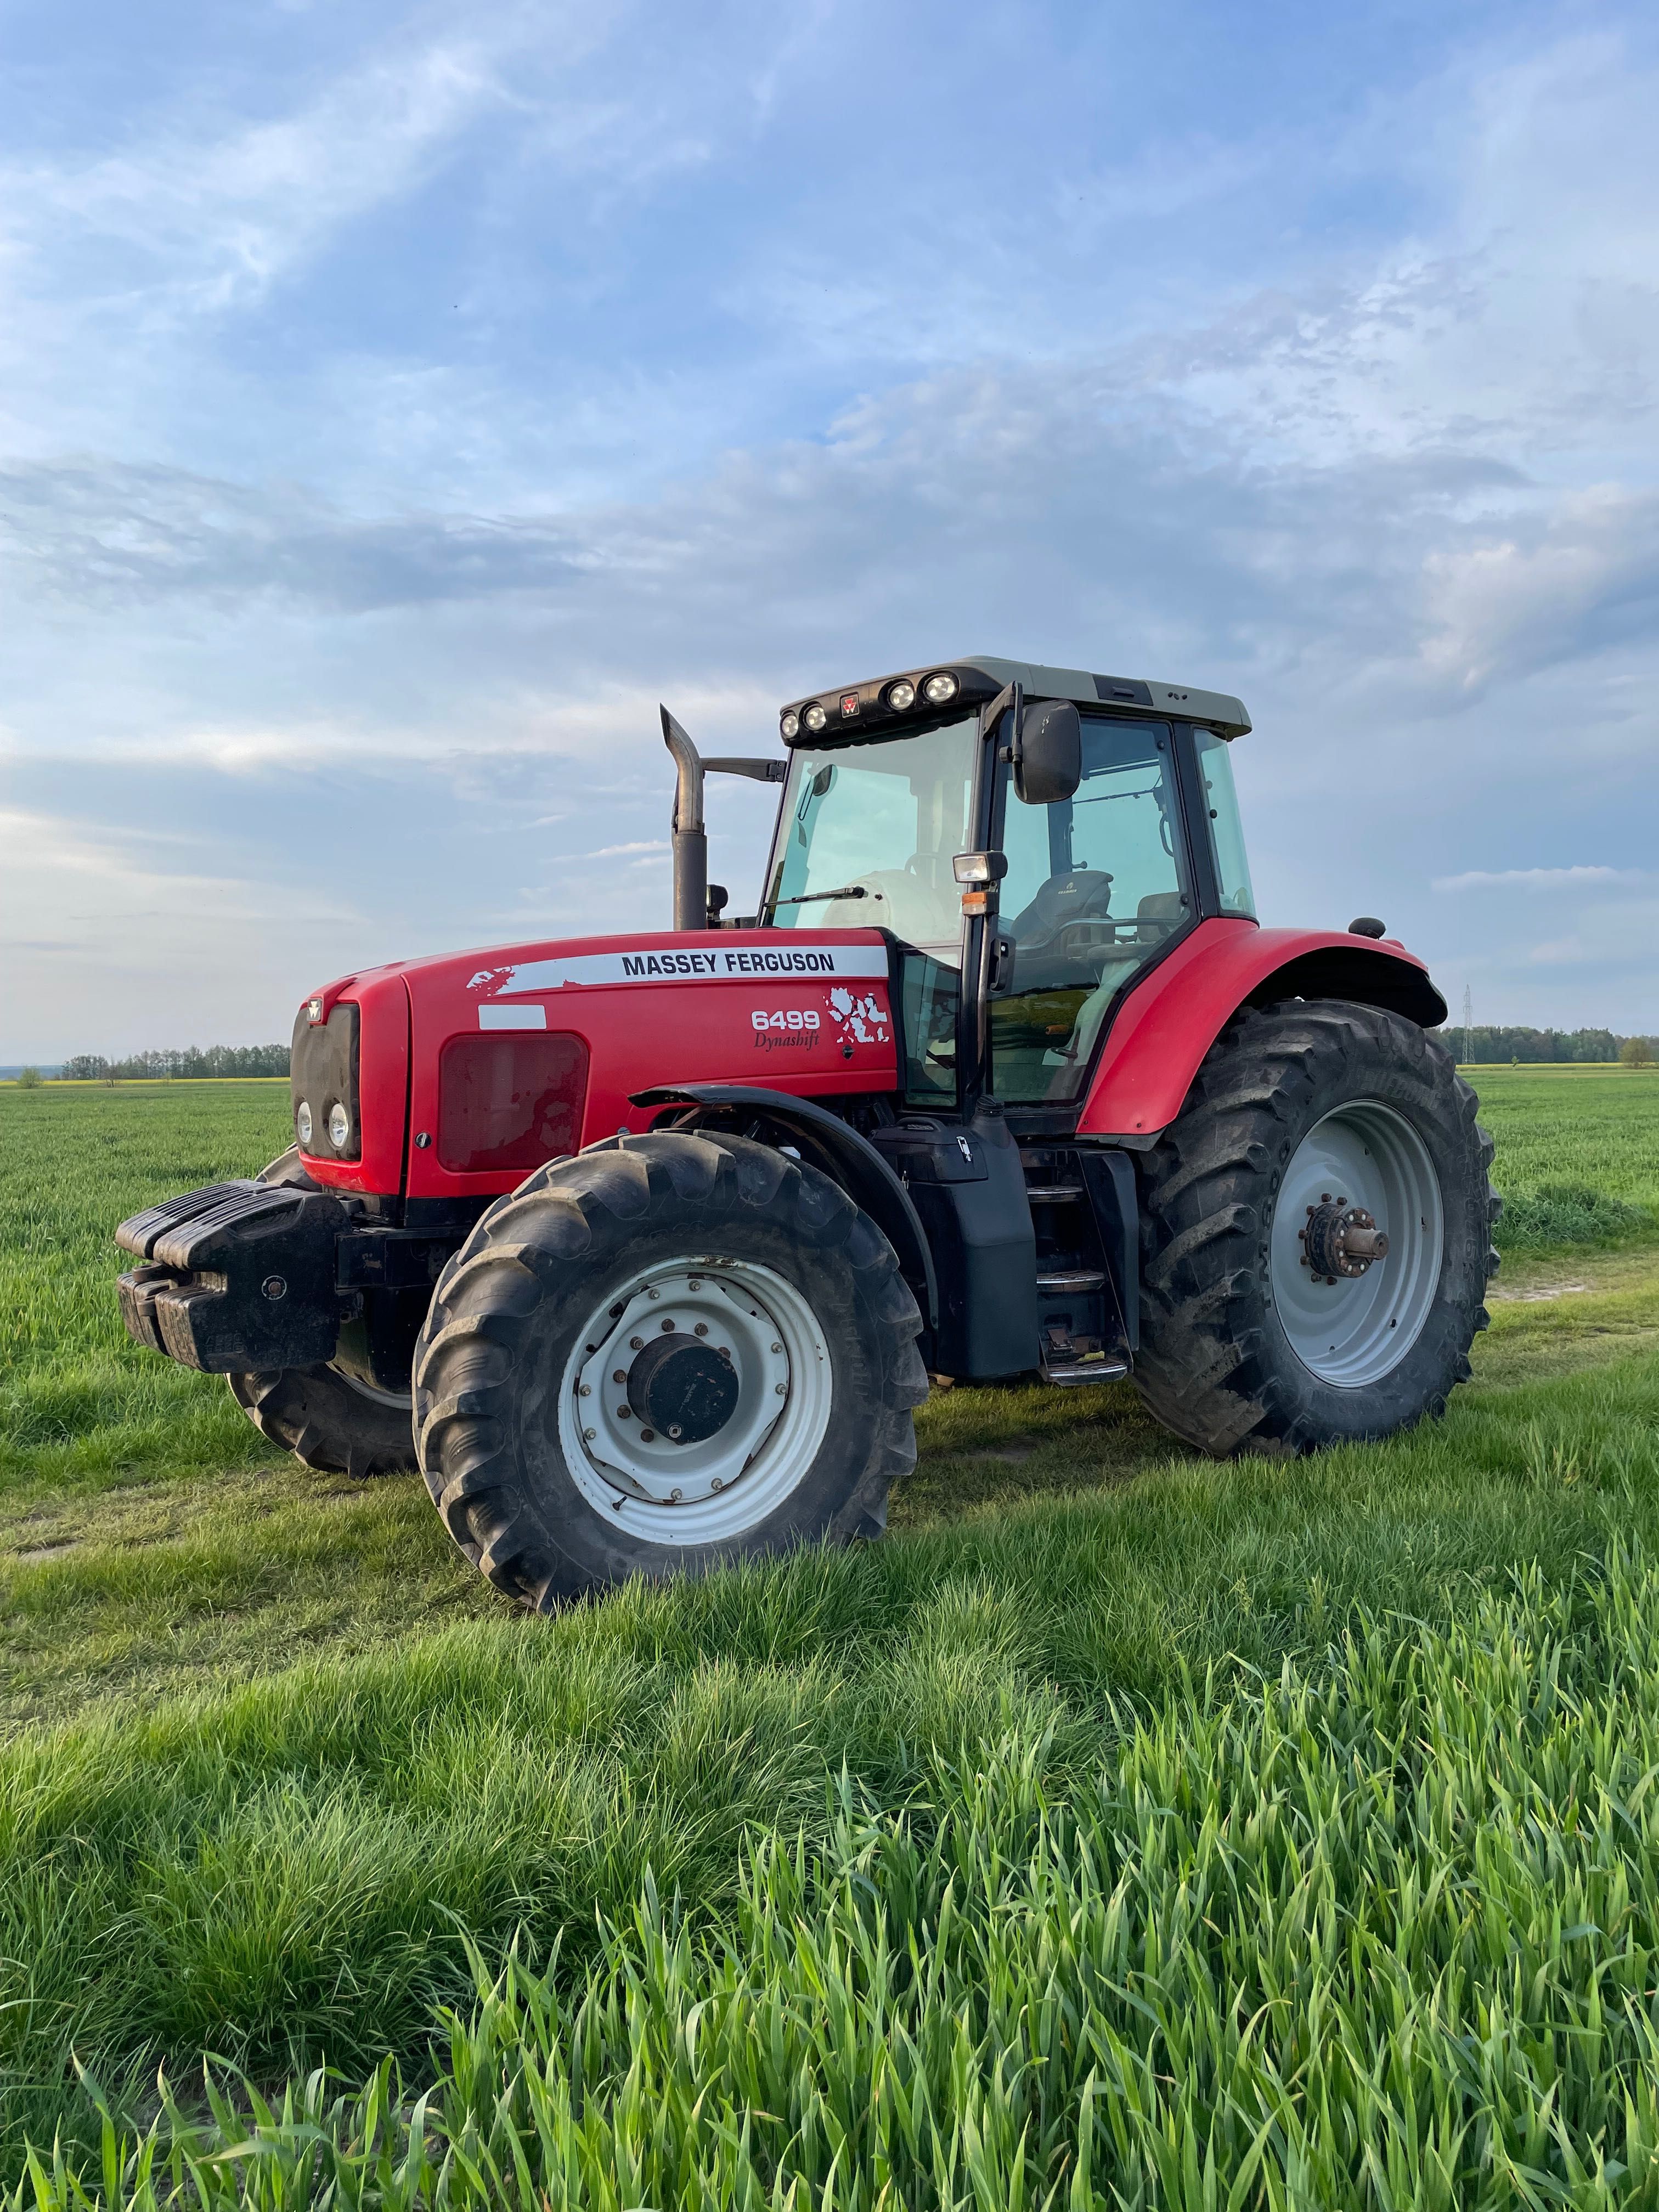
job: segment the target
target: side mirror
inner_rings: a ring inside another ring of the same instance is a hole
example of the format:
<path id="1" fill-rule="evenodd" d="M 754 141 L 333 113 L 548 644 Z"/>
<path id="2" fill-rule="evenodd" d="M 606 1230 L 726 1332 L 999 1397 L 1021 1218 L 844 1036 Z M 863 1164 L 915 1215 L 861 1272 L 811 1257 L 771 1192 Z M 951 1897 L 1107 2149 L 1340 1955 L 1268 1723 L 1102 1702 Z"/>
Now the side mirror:
<path id="1" fill-rule="evenodd" d="M 1012 779 L 1018 798 L 1026 805 L 1042 805 L 1069 799 L 1076 793 L 1082 775 L 1080 719 L 1077 707 L 1070 702 L 1048 701 L 1036 704 L 1025 712 L 1017 741 Z"/>

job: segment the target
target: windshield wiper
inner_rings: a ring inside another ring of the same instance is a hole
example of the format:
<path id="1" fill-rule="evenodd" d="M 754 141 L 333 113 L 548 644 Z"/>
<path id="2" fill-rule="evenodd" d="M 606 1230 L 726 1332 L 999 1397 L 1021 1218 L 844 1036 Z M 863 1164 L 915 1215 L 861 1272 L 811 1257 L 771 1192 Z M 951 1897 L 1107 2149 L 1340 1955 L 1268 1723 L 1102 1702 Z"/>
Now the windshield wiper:
<path id="1" fill-rule="evenodd" d="M 810 894 L 796 895 L 774 902 L 774 908 L 787 905 L 849 898 L 863 898 L 871 895 L 862 884 L 855 884 Z"/>

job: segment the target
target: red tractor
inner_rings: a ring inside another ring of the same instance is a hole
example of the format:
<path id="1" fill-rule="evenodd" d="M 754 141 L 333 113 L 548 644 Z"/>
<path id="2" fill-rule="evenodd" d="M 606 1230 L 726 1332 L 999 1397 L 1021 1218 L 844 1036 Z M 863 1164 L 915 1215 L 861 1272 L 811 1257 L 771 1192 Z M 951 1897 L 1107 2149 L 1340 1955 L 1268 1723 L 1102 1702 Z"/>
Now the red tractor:
<path id="1" fill-rule="evenodd" d="M 256 1179 L 193 1190 L 122 1224 L 121 1308 L 135 1340 L 228 1382 L 258 1428 L 313 1466 L 363 1476 L 418 1464 L 454 1540 L 504 1593 L 544 1607 L 600 1585 L 880 1531 L 930 1374 L 1086 1386 L 1130 1375 L 1157 1418 L 1207 1453 L 1286 1453 L 1385 1434 L 1443 1408 L 1480 1326 L 1496 1210 L 1475 1097 L 1429 1030 L 1446 1011 L 1422 963 L 1364 917 L 1346 931 L 1262 929 L 1255 919 L 1228 749 L 1251 726 L 1239 701 L 1200 690 L 970 657 L 799 700 L 782 711 L 783 758 L 705 760 L 665 709 L 677 775 L 673 928 L 395 963 L 329 983 L 300 1009 L 291 1062 L 295 1146 Z M 702 781 L 707 769 L 779 783 L 781 797 L 757 913 L 732 921 L 707 874 Z"/>

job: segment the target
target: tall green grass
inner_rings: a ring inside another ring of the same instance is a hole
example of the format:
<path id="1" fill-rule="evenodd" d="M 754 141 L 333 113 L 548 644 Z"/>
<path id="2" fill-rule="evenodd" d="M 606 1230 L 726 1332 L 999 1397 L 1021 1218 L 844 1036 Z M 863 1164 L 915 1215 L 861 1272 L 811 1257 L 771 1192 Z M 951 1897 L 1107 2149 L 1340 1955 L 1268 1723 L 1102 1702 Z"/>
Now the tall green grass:
<path id="1" fill-rule="evenodd" d="M 797 1559 L 693 1584 L 635 1589 L 553 1620 L 482 1620 L 364 1659 L 322 1661 L 145 1715 L 124 1704 L 0 1750 L 0 2077 L 11 2145 L 89 2134 L 74 2062 L 88 2064 L 123 2109 L 134 2109 L 160 2063 L 183 2089 L 211 2050 L 270 2082 L 327 2059 L 356 2069 L 391 2049 L 418 2074 L 436 2003 L 464 1997 L 468 1937 L 496 1959 L 517 1930 L 532 1962 L 560 1948 L 569 1973 L 592 1951 L 597 1917 L 626 1918 L 649 1878 L 702 1929 L 730 1914 L 745 1838 L 823 1832 L 825 1778 L 844 1771 L 866 1802 L 892 1816 L 928 1795 L 938 1759 L 968 1769 L 1006 1732 L 1044 1743 L 1048 1784 L 1064 1794 L 1110 1758 L 1131 1714 L 1187 1716 L 1189 1678 L 1212 1676 L 1219 1699 L 1254 1676 L 1312 1664 L 1359 1613 L 1440 1625 L 1533 1561 L 1559 1586 L 1633 1534 L 1659 1550 L 1659 1358 L 1506 1394 L 1401 1441 L 1288 1466 L 1177 1463 L 1123 1490 L 988 1514 L 896 1544 Z"/>
<path id="2" fill-rule="evenodd" d="M 945 1746 L 921 1755 L 912 1803 L 894 1813 L 842 1780 L 818 1842 L 775 1831 L 747 1852 L 728 1925 L 701 1925 L 648 1879 L 623 1913 L 601 1915 L 590 1960 L 574 1974 L 475 1960 L 476 2002 L 449 2015 L 434 2081 L 412 2097 L 389 2059 L 353 2093 L 317 2073 L 270 2100 L 223 2071 L 192 2107 L 171 2103 L 142 2136 L 112 2116 L 84 2194 L 65 2160 L 37 2154 L 10 2203 L 20 2212 L 79 2205 L 440 2208 L 843 2208 L 843 2211 L 1317 2205 L 1474 2207 L 1652 2204 L 1659 2189 L 1659 1576 L 1644 1554 L 1615 1548 L 1603 1567 L 1552 1587 L 1533 1569 L 1438 1631 L 1362 1619 L 1320 1659 L 1242 1686 L 1195 1679 L 1155 1714 L 1105 1706 L 1092 1754 L 1013 1710 L 970 1759 Z"/>

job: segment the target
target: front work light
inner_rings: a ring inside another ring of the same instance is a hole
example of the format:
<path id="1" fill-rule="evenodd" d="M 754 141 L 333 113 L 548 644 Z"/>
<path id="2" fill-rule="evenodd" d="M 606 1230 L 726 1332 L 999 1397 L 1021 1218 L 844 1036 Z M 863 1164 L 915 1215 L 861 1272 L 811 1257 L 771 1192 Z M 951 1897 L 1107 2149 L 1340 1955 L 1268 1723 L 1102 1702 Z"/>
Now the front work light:
<path id="1" fill-rule="evenodd" d="M 958 690 L 958 680 L 954 674 L 941 672 L 928 677 L 922 685 L 923 696 L 930 705 L 943 706 L 955 697 Z"/>
<path id="2" fill-rule="evenodd" d="M 783 714 L 781 721 L 781 733 L 785 741 L 793 740 L 799 731 L 799 716 L 792 711 Z"/>
<path id="3" fill-rule="evenodd" d="M 825 711 L 822 706 L 814 702 L 805 709 L 802 719 L 807 730 L 815 733 L 823 730 L 825 726 L 827 719 Z"/>
<path id="4" fill-rule="evenodd" d="M 901 679 L 889 686 L 886 696 L 886 702 L 891 710 L 901 713 L 908 711 L 915 703 L 916 696 L 915 684 L 907 679 Z"/>
<path id="5" fill-rule="evenodd" d="M 953 874 L 957 883 L 965 886 L 982 887 L 1001 879 L 1006 875 L 1008 864 L 1006 854 L 996 849 L 960 853 L 953 857 Z"/>
<path id="6" fill-rule="evenodd" d="M 308 1150 L 311 1145 L 313 1127 L 312 1109 L 307 1101 L 301 1099 L 295 1110 L 295 1127 L 300 1146 Z"/>
<path id="7" fill-rule="evenodd" d="M 351 1134 L 351 1126 L 349 1115 L 343 1103 L 337 1101 L 330 1110 L 327 1127 L 330 1141 L 337 1151 L 343 1151 Z"/>

